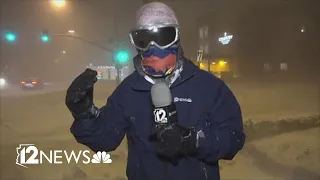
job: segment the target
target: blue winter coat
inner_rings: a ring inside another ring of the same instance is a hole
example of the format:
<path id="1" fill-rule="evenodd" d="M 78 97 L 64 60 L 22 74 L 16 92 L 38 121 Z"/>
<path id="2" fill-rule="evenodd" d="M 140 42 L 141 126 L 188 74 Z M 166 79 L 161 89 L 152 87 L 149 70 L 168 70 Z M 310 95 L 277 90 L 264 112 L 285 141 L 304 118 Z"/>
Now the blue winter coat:
<path id="1" fill-rule="evenodd" d="M 149 141 L 149 135 L 153 121 L 153 109 L 150 92 L 152 84 L 147 81 L 137 72 L 135 72 L 126 78 L 116 89 L 108 99 L 106 105 L 102 107 L 100 115 L 97 119 L 93 119 L 89 121 L 74 121 L 71 131 L 78 142 L 87 146 L 94 151 L 112 151 L 116 149 L 126 134 L 128 142 L 128 159 L 126 172 L 129 180 L 220 180 L 218 161 L 222 159 L 231 160 L 244 145 L 245 137 L 243 131 L 242 116 L 240 107 L 234 95 L 222 80 L 207 72 L 200 69 L 185 58 L 184 63 L 184 67 L 180 77 L 174 83 L 171 87 L 171 91 L 177 110 L 178 118 L 178 122 L 182 125 L 189 127 L 193 126 L 199 130 L 203 130 L 205 138 L 200 139 L 196 157 L 182 158 L 176 166 L 163 161 L 157 157 L 153 147 Z"/>

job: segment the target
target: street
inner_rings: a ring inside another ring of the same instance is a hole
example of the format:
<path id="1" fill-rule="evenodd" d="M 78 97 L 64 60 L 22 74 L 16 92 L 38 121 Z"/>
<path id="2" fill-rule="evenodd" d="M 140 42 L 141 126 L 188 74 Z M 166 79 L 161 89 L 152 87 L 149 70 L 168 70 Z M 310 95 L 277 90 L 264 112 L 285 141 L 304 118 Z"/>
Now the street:
<path id="1" fill-rule="evenodd" d="M 320 132 L 319 113 L 319 96 L 316 85 L 300 84 L 270 84 L 266 85 L 256 84 L 228 84 L 236 95 L 243 109 L 244 123 L 249 136 L 244 149 L 231 161 L 220 161 L 222 179 L 258 179 L 289 178 L 297 174 L 305 177 L 318 175 L 320 164 L 314 159 L 319 159 L 320 145 L 316 137 Z M 21 143 L 34 144 L 40 149 L 46 151 L 54 149 L 67 150 L 88 150 L 88 148 L 78 144 L 74 139 L 69 130 L 72 123 L 72 118 L 64 104 L 65 91 L 55 91 L 57 92 L 26 96 L 15 98 L 7 96 L 2 98 L 1 111 L 1 166 L 3 179 L 58 179 L 89 178 L 124 179 L 127 158 L 126 141 L 123 141 L 116 151 L 111 153 L 113 164 L 61 164 L 55 165 L 47 163 L 39 165 L 31 165 L 26 169 L 15 164 L 16 156 L 15 148 Z M 283 119 L 296 123 L 297 119 L 310 116 L 315 117 L 312 127 L 302 129 L 303 123 L 292 129 L 288 130 L 289 127 L 275 128 L 278 129 L 276 134 L 267 134 L 261 135 L 260 130 L 253 131 L 249 128 L 259 128 L 261 123 L 265 123 L 262 128 L 270 131 L 276 127 L 269 125 Z M 107 98 L 113 90 L 114 84 L 98 83 L 95 87 L 95 104 L 100 107 L 105 104 Z M 252 121 L 257 124 L 251 126 Z M 299 172 L 294 171 L 299 168 Z"/>
<path id="2" fill-rule="evenodd" d="M 63 83 L 55 82 L 56 83 L 46 82 L 45 85 L 44 89 L 38 90 L 24 90 L 18 85 L 13 85 L 7 88 L 4 88 L 0 90 L 0 97 L 20 97 L 34 95 L 43 94 L 66 90 L 68 84 L 67 83 Z"/>

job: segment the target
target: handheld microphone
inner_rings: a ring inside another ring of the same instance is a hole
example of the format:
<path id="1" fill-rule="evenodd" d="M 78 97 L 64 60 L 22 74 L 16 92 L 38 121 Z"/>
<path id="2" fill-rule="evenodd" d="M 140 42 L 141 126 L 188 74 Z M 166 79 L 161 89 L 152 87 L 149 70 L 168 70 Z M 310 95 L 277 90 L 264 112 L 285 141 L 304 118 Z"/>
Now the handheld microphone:
<path id="1" fill-rule="evenodd" d="M 158 82 L 153 85 L 151 89 L 151 94 L 152 102 L 154 106 L 154 112 L 153 110 L 154 118 L 154 119 L 156 123 L 165 124 L 171 124 L 177 122 L 177 113 L 175 105 L 172 102 L 172 97 L 169 86 L 164 82 Z"/>

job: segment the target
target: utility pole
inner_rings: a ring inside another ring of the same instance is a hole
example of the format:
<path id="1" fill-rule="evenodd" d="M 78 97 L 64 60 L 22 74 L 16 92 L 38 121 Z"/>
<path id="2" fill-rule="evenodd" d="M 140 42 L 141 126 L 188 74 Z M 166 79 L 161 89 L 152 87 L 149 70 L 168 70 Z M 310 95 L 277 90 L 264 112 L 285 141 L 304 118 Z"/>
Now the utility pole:
<path id="1" fill-rule="evenodd" d="M 115 49 L 113 54 L 113 58 L 115 66 L 117 76 L 116 74 L 116 85 L 117 87 L 120 83 L 120 67 L 121 69 L 119 62 L 118 64 L 115 56 L 115 52 L 116 53 L 119 47 L 119 38 L 118 40 L 119 36 L 118 28 L 117 15 L 118 17 L 117 8 L 119 7 L 117 3 L 117 7 L 114 9 L 116 9 L 114 13 L 114 17 L 113 22 L 114 20 L 114 25 L 115 41 L 112 43 L 114 43 L 114 47 Z M 117 0 L 116 2 L 118 2 Z"/>
<path id="2" fill-rule="evenodd" d="M 116 78 L 116 86 L 117 86 L 119 85 L 121 81 L 120 76 L 121 72 L 120 69 L 122 68 L 120 64 L 118 62 L 116 58 L 116 55 L 115 54 L 119 48 L 119 41 L 117 40 L 113 43 L 115 43 L 115 51 L 114 51 L 115 53 L 113 55 L 115 65 L 116 73 L 117 73 Z"/>
<path id="3" fill-rule="evenodd" d="M 128 63 L 129 58 L 129 54 L 128 50 L 125 50 L 123 49 L 124 45 L 124 41 L 120 39 L 119 35 L 118 18 L 117 20 L 118 16 L 117 10 L 115 13 L 114 11 L 114 17 L 113 22 L 114 20 L 114 25 L 115 37 L 112 42 L 114 45 L 114 49 L 113 58 L 116 71 L 117 75 L 116 76 L 116 83 L 117 87 L 119 85 L 121 81 L 121 77 L 122 73 L 121 71 L 125 65 L 126 64 Z M 118 3 L 120 2 L 118 1 L 117 1 Z"/>

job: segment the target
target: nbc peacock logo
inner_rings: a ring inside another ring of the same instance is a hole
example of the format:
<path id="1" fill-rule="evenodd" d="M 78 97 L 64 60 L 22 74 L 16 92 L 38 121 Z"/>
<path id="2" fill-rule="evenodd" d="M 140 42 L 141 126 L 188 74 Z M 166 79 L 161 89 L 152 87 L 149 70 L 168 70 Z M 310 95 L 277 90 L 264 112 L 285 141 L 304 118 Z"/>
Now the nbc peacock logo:
<path id="1" fill-rule="evenodd" d="M 95 155 L 94 153 L 92 160 L 90 161 L 95 164 L 102 163 L 112 163 L 112 160 L 109 153 L 108 155 L 106 152 L 102 151 L 103 152 L 98 151 Z"/>

